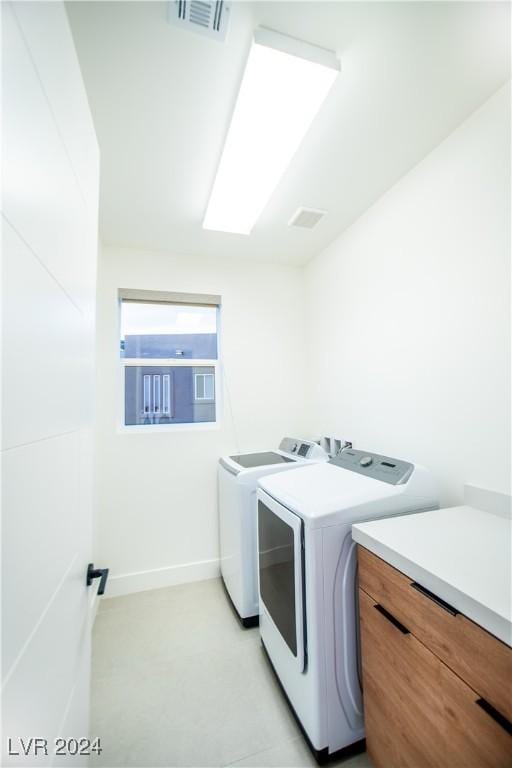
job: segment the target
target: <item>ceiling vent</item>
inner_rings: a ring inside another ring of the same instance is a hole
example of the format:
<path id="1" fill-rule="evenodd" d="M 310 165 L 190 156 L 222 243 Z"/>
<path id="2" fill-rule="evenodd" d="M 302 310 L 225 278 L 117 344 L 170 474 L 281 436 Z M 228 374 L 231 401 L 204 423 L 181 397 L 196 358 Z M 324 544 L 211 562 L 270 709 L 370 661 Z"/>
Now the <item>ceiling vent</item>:
<path id="1" fill-rule="evenodd" d="M 293 226 L 311 229 L 315 227 L 318 223 L 325 215 L 326 211 L 318 209 L 299 207 L 288 222 L 289 226 Z"/>
<path id="2" fill-rule="evenodd" d="M 177 26 L 223 41 L 226 36 L 228 25 L 231 3 L 224 0 L 214 0 L 210 2 L 203 0 L 172 0 L 169 4 L 169 22 Z"/>

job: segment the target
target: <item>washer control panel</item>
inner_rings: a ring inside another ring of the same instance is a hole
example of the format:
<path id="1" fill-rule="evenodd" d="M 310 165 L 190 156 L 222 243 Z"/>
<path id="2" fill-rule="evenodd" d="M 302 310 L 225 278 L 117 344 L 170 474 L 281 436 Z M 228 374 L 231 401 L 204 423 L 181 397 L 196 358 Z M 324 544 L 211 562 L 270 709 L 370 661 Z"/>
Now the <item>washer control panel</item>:
<path id="1" fill-rule="evenodd" d="M 408 462 L 390 457 L 350 448 L 345 450 L 338 454 L 335 458 L 331 459 L 329 463 L 351 471 L 353 471 L 384 482 L 395 485 L 406 483 L 414 469 L 414 465 Z"/>
<path id="2" fill-rule="evenodd" d="M 324 450 L 316 443 L 312 441 L 308 441 L 286 437 L 280 442 L 279 449 L 282 451 L 303 458 L 319 458 L 325 456 Z"/>

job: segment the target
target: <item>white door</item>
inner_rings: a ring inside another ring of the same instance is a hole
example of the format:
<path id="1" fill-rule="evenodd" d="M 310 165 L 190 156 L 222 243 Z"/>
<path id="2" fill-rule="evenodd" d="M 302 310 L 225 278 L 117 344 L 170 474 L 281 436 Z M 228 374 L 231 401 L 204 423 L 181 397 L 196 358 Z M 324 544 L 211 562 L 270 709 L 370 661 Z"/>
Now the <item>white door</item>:
<path id="1" fill-rule="evenodd" d="M 86 568 L 92 557 L 93 479 L 94 333 L 99 153 L 64 4 L 51 2 L 31 3 L 2 3 L 2 124 L 3 195 L 2 218 L 2 557 L 2 765 L 42 765 L 67 763 L 65 757 L 55 755 L 55 738 L 88 736 L 90 636 L 97 584 L 86 588 Z M 85 758 L 70 757 L 74 765 L 85 764 Z"/>

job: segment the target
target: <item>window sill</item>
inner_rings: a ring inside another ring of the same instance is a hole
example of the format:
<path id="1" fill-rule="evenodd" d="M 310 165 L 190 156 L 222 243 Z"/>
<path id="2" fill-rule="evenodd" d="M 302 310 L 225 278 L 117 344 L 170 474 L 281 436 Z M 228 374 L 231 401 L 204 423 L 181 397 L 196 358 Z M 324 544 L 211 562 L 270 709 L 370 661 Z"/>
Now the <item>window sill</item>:
<path id="1" fill-rule="evenodd" d="M 117 434 L 129 435 L 142 435 L 150 433 L 196 432 L 218 431 L 221 427 L 220 421 L 215 422 L 189 423 L 168 424 L 158 425 L 123 425 L 118 427 Z"/>

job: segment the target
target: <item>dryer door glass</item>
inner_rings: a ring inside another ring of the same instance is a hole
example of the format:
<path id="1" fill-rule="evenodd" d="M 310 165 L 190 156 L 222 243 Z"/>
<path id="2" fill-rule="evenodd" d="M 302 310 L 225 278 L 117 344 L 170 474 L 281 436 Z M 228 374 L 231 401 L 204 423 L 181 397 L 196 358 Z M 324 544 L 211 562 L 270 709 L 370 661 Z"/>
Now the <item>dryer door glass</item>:
<path id="1" fill-rule="evenodd" d="M 297 544 L 296 537 L 301 535 L 300 527 L 290 525 L 262 502 L 258 501 L 259 564 L 260 594 L 266 609 L 294 656 L 297 656 L 298 647 L 297 628 L 297 620 L 302 621 L 299 611 L 302 607 L 296 605 L 296 593 L 297 587 L 302 591 L 302 583 L 297 584 L 297 576 L 301 582 L 301 564 L 296 562 Z M 300 523 L 299 517 L 294 519 Z"/>

